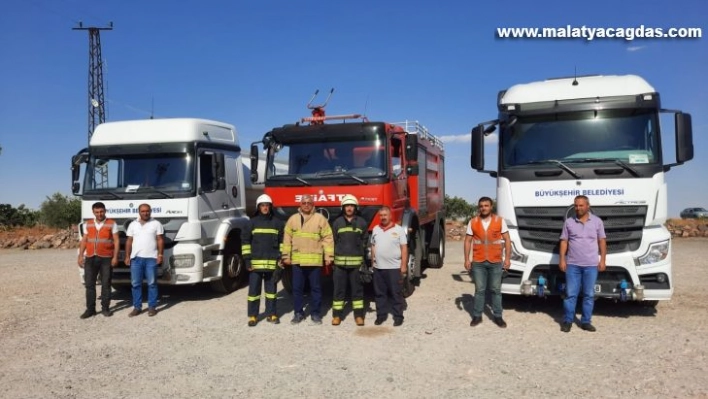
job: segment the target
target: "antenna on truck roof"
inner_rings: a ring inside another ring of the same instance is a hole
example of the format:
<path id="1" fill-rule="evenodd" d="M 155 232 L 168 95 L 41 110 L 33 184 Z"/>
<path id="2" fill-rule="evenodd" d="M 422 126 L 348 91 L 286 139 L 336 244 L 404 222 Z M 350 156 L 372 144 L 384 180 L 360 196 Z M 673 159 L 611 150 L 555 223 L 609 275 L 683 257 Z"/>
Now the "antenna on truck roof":
<path id="1" fill-rule="evenodd" d="M 312 105 L 312 101 L 315 99 L 319 92 L 317 89 L 308 103 L 307 108 L 312 110 L 310 117 L 301 118 L 300 123 L 309 122 L 310 125 L 323 125 L 325 120 L 341 120 L 345 121 L 349 119 L 357 119 L 361 118 L 364 122 L 368 122 L 368 119 L 360 114 L 335 115 L 331 116 L 326 116 L 324 108 L 326 107 L 331 96 L 334 91 L 333 87 L 324 103 L 320 105 Z"/>
<path id="2" fill-rule="evenodd" d="M 326 107 L 331 96 L 334 91 L 332 87 L 324 103 L 320 105 L 312 105 L 312 103 L 319 93 L 319 89 L 317 89 L 308 103 L 307 108 L 312 110 L 311 115 L 312 113 L 312 120 L 309 122 L 312 124 L 323 124 L 325 117 L 325 112 L 324 108 Z"/>
<path id="3" fill-rule="evenodd" d="M 574 69 L 574 79 L 572 83 L 573 86 L 576 86 L 580 83 L 577 80 L 577 66 L 575 66 Z"/>

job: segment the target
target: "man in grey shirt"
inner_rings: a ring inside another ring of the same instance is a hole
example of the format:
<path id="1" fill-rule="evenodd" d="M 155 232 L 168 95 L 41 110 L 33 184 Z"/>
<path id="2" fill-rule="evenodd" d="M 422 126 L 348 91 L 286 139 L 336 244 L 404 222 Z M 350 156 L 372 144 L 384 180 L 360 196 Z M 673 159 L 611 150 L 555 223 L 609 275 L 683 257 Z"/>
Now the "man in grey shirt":
<path id="1" fill-rule="evenodd" d="M 407 271 L 408 255 L 406 231 L 392 220 L 391 208 L 384 206 L 379 209 L 380 224 L 374 227 L 371 237 L 371 252 L 374 268 L 374 285 L 377 317 L 374 324 L 379 326 L 386 321 L 389 311 L 393 314 L 395 328 L 402 325 L 404 318 L 403 313 L 404 301 L 402 291 L 402 280 L 405 276 Z"/>
<path id="2" fill-rule="evenodd" d="M 565 314 L 560 331 L 569 332 L 575 317 L 575 311 L 578 295 L 581 290 L 583 294 L 581 328 L 586 331 L 593 332 L 597 330 L 591 323 L 594 301 L 594 288 L 598 273 L 605 270 L 606 248 L 606 237 L 602 220 L 589 211 L 590 206 L 588 197 L 581 195 L 575 197 L 574 204 L 576 216 L 566 219 L 560 236 L 559 267 L 561 271 L 566 273 L 566 297 L 564 301 Z"/>

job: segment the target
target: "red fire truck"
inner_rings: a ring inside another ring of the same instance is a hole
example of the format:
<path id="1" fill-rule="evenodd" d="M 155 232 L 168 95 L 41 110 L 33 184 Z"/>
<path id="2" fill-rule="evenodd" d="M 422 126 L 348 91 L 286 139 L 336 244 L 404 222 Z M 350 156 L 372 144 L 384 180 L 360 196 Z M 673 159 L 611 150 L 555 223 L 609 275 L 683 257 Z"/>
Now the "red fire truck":
<path id="1" fill-rule="evenodd" d="M 303 118 L 297 123 L 275 128 L 265 134 L 262 141 L 251 144 L 251 178 L 253 182 L 264 182 L 266 193 L 274 200 L 274 213 L 284 220 L 296 212 L 303 194 L 313 195 L 317 210 L 332 222 L 341 213 L 340 202 L 344 195 L 351 194 L 358 198 L 360 214 L 369 222 L 370 230 L 379 223 L 377 211 L 384 205 L 390 206 L 395 221 L 407 229 L 410 253 L 408 275 L 404 284 L 406 296 L 412 294 L 420 278 L 424 266 L 442 268 L 444 256 L 444 151 L 442 142 L 417 121 L 398 123 L 372 122 L 358 114 L 325 116 L 324 105 L 311 106 L 312 100 L 308 106 L 312 111 L 312 117 Z M 284 288 L 290 290 L 290 277 L 287 268 L 283 275 Z M 259 167 L 259 152 L 265 152 L 265 169 Z"/>

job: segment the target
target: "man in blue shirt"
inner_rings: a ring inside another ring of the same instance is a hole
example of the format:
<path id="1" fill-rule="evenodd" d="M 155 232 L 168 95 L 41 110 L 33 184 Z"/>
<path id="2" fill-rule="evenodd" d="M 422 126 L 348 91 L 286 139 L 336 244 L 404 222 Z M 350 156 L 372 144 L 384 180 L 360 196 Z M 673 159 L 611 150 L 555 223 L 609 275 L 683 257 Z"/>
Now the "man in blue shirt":
<path id="1" fill-rule="evenodd" d="M 578 295 L 581 290 L 583 294 L 581 328 L 586 331 L 595 332 L 596 328 L 591 324 L 591 320 L 594 303 L 594 288 L 598 273 L 605 270 L 606 248 L 606 237 L 602 220 L 589 211 L 590 205 L 587 196 L 580 195 L 575 197 L 574 204 L 576 215 L 565 220 L 560 238 L 559 265 L 560 270 L 566 273 L 566 297 L 564 301 L 565 314 L 560 331 L 569 332 L 575 317 L 575 311 Z"/>

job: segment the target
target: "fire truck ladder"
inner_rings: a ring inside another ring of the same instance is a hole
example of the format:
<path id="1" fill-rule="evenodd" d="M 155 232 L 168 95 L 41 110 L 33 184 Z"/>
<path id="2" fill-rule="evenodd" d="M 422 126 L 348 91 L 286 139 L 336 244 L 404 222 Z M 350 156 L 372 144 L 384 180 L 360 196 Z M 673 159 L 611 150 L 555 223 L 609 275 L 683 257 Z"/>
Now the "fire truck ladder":
<path id="1" fill-rule="evenodd" d="M 409 121 L 407 120 L 403 122 L 391 123 L 394 125 L 400 126 L 407 132 L 411 134 L 418 134 L 419 139 L 423 139 L 427 140 L 440 149 L 443 150 L 443 143 L 441 139 L 431 134 L 428 129 L 417 121 Z"/>

